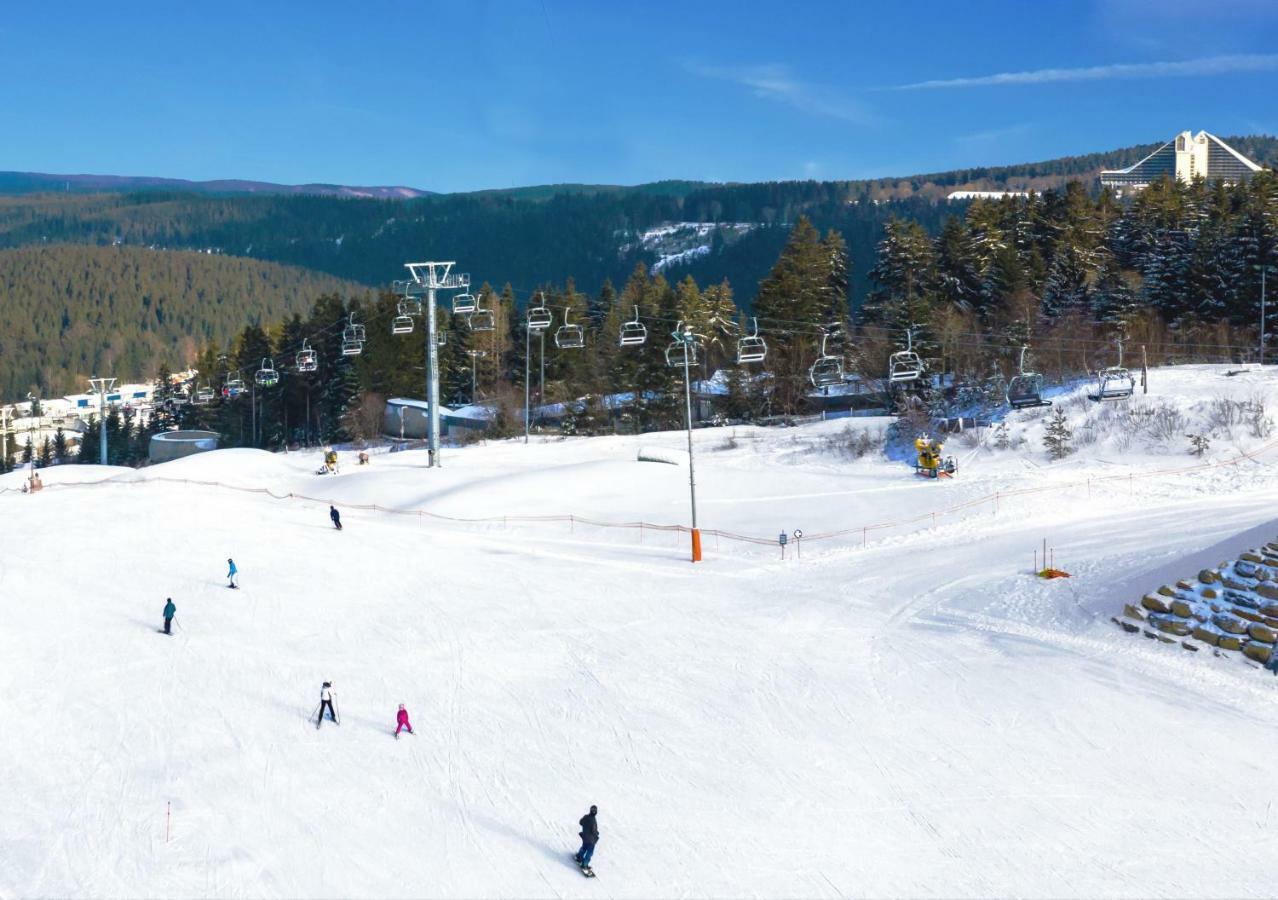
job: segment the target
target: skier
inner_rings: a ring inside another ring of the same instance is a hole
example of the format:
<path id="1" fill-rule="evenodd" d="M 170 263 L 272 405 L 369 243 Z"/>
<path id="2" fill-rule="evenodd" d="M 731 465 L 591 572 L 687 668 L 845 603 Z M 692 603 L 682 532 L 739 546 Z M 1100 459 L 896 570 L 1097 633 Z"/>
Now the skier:
<path id="1" fill-rule="evenodd" d="M 594 874 L 590 865 L 591 860 L 599 835 L 596 818 L 597 812 L 597 807 L 592 805 L 588 814 L 580 819 L 582 846 L 574 858 L 582 870 L 588 877 Z"/>
<path id="2" fill-rule="evenodd" d="M 236 581 L 238 570 L 232 558 L 228 558 L 228 586 L 231 588 L 238 588 Z"/>
<path id="3" fill-rule="evenodd" d="M 330 505 L 330 518 L 338 531 L 342 530 L 342 526 L 339 513 L 335 506 Z"/>
<path id="4" fill-rule="evenodd" d="M 176 612 L 176 608 L 171 598 L 166 598 L 166 604 L 163 610 L 164 626 L 163 632 L 171 635 L 171 624 Z"/>
<path id="5" fill-rule="evenodd" d="M 407 730 L 410 735 L 414 733 L 410 723 L 408 714 L 404 705 L 400 704 L 398 708 L 397 717 L 397 727 L 394 735 L 397 740 L 401 729 Z"/>
<path id="6" fill-rule="evenodd" d="M 332 721 L 337 724 L 340 724 L 335 711 L 333 703 L 332 682 L 325 681 L 322 685 L 321 694 L 321 700 L 317 722 L 317 731 L 323 720 L 325 710 L 327 710 Z"/>

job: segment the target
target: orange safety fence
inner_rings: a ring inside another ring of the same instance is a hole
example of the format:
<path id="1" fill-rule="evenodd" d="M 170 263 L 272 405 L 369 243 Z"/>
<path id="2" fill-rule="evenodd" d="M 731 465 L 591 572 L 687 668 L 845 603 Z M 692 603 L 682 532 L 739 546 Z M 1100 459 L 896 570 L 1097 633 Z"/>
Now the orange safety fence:
<path id="1" fill-rule="evenodd" d="M 940 518 L 990 504 L 996 512 L 1002 499 L 1086 488 L 1090 491 L 1092 485 L 1123 481 L 1133 484 L 1138 480 L 1172 477 L 1234 466 L 1247 461 L 1259 462 L 1258 457 L 1278 448 L 1277 439 L 1251 451 L 1241 451 L 1231 459 L 1137 473 L 1091 476 L 1084 480 L 997 491 L 939 509 L 900 519 L 865 524 L 829 531 L 802 535 L 802 542 L 807 543 L 859 535 L 864 546 L 872 533 L 929 522 L 936 525 Z M 462 525 L 568 524 L 572 529 L 578 525 L 597 528 L 639 530 L 642 537 L 644 531 L 690 533 L 691 527 L 680 524 L 664 524 L 641 521 L 622 522 L 598 520 L 573 514 L 485 516 L 479 517 L 452 516 L 423 509 L 407 509 L 374 504 L 343 504 L 341 508 L 409 516 Z M 324 504 L 335 501 L 294 492 L 279 493 L 263 487 L 249 487 L 207 480 L 169 478 L 162 476 L 133 480 L 122 480 L 113 476 L 95 481 L 44 484 L 43 490 L 61 490 L 108 485 L 131 485 L 161 483 L 214 487 L 246 493 L 263 494 L 277 500 L 296 500 Z M 725 530 L 701 528 L 702 536 L 745 544 L 775 547 L 778 539 L 742 534 Z M 3 487 L 0 494 L 23 493 L 22 489 Z"/>

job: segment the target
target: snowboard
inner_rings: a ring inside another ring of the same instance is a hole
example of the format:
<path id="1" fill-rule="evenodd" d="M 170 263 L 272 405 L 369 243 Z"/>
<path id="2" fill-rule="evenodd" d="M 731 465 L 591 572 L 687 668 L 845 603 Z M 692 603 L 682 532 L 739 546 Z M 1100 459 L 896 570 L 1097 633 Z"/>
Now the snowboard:
<path id="1" fill-rule="evenodd" d="M 582 865 L 578 860 L 577 856 L 575 854 L 571 857 L 574 863 L 574 864 L 578 866 L 584 877 L 591 878 L 597 877 L 596 876 L 593 869 L 586 865 Z"/>
<path id="2" fill-rule="evenodd" d="M 172 636 L 171 632 L 166 632 L 162 629 L 157 629 L 157 633 L 164 634 L 168 636 Z"/>
<path id="3" fill-rule="evenodd" d="M 239 589 L 239 586 L 235 584 L 228 584 L 228 588 L 233 589 Z"/>

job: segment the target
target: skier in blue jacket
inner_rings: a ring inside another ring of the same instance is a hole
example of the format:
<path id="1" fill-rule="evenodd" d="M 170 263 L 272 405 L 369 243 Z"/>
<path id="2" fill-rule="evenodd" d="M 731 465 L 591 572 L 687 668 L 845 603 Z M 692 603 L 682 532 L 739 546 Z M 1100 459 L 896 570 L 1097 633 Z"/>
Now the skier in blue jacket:
<path id="1" fill-rule="evenodd" d="M 236 581 L 238 570 L 232 558 L 228 558 L 228 586 L 231 588 L 238 588 Z"/>

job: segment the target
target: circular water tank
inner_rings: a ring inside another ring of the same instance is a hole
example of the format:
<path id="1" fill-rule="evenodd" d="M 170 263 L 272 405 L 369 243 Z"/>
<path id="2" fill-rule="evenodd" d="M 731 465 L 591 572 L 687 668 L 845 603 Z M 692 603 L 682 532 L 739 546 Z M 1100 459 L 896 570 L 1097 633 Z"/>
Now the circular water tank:
<path id="1" fill-rule="evenodd" d="M 217 449 L 218 433 L 204 430 L 178 430 L 158 433 L 151 438 L 149 448 L 149 458 L 152 463 L 161 463 L 203 452 Z"/>

